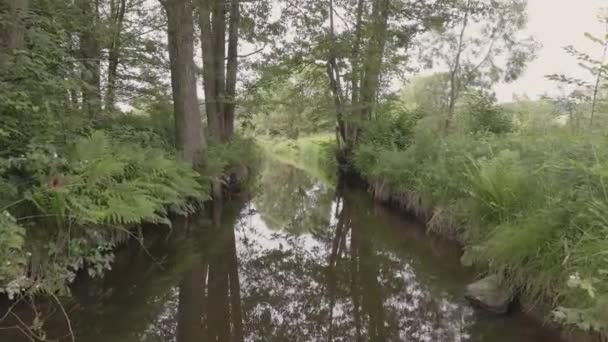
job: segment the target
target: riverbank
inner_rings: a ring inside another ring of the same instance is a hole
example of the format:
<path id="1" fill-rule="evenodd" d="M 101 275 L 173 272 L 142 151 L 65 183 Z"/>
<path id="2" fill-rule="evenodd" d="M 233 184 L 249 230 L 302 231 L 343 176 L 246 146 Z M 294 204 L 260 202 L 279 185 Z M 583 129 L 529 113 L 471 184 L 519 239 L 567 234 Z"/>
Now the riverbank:
<path id="1" fill-rule="evenodd" d="M 101 277 L 113 266 L 115 249 L 132 239 L 142 243 L 141 225 L 152 224 L 158 229 L 172 229 L 172 219 L 176 216 L 187 216 L 196 212 L 210 199 L 209 185 L 212 181 L 224 184 L 227 189 L 245 181 L 256 170 L 260 155 L 258 147 L 249 139 L 236 137 L 228 144 L 210 147 L 205 167 L 196 171 L 175 157 L 175 151 L 156 140 L 154 147 L 131 136 L 117 138 L 100 129 L 87 136 L 82 136 L 65 146 L 43 149 L 35 146 L 21 157 L 0 159 L 0 255 L 2 262 L 0 266 L 0 292 L 12 300 L 40 296 L 69 296 L 71 285 L 79 274 L 86 273 L 92 277 Z"/>
<path id="2" fill-rule="evenodd" d="M 146 250 L 136 243 L 119 251 L 113 269 L 101 279 L 84 279 L 75 284 L 73 297 L 63 303 L 70 318 L 75 342 L 131 341 L 133 335 L 146 340 L 184 340 L 218 339 L 239 341 L 264 340 L 269 336 L 286 341 L 378 340 L 383 341 L 452 341 L 517 342 L 561 341 L 556 333 L 519 313 L 506 316 L 493 316 L 472 308 L 463 297 L 463 288 L 475 278 L 472 270 L 463 268 L 459 262 L 460 248 L 454 243 L 426 233 L 419 222 L 375 201 L 360 186 L 329 186 L 308 172 L 268 158 L 262 164 L 254 192 L 232 199 L 210 220 L 204 215 L 174 222 L 176 230 L 167 237 L 155 228 L 149 232 L 158 238 L 146 238 Z M 48 340 L 69 341 L 71 335 L 62 316 L 37 302 L 41 326 Z M 13 316 L 0 323 L 0 340 L 15 342 L 31 341 L 16 328 L 20 323 Z M 18 315 L 27 319 L 27 312 L 18 311 Z"/>
<path id="3" fill-rule="evenodd" d="M 451 217 L 447 217 L 441 208 L 426 207 L 424 198 L 417 193 L 397 191 L 390 188 L 383 180 L 362 180 L 365 184 L 370 195 L 377 201 L 413 216 L 425 224 L 428 231 L 450 241 L 456 242 L 461 246 L 465 247 L 465 239 L 459 232 L 459 228 Z M 535 320 L 560 332 L 561 337 L 567 342 L 601 342 L 606 341 L 606 337 L 600 334 L 581 329 L 566 326 L 554 321 L 551 317 L 555 312 L 547 298 L 533 298 L 520 292 L 517 296 L 514 305 Z M 463 266 L 473 266 L 465 261 Z"/>
<path id="4" fill-rule="evenodd" d="M 409 145 L 401 149 L 374 143 L 363 143 L 358 146 L 352 159 L 355 170 L 369 182 L 372 194 L 377 198 L 407 209 L 423 219 L 430 230 L 461 242 L 464 249 L 462 263 L 475 266 L 490 273 L 504 275 L 505 282 L 529 304 L 527 309 L 540 307 L 547 320 L 559 322 L 567 329 L 605 332 L 607 321 L 607 292 L 604 270 L 605 260 L 602 256 L 608 241 L 604 221 L 608 200 L 604 183 L 608 147 L 600 134 L 577 134 L 565 129 L 555 128 L 543 135 L 533 131 L 505 134 L 452 134 L 439 137 L 431 131 L 418 132 Z"/>
<path id="5" fill-rule="evenodd" d="M 606 286 L 602 280 L 602 228 L 594 218 L 598 218 L 602 197 L 596 186 L 604 182 L 600 170 L 604 165 L 602 156 L 596 152 L 606 150 L 598 139 L 574 135 L 556 130 L 550 138 L 533 135 L 476 136 L 466 137 L 458 135 L 441 138 L 434 136 L 418 136 L 416 142 L 404 149 L 363 143 L 355 151 L 352 164 L 357 172 L 367 183 L 372 197 L 413 214 L 427 224 L 429 230 L 460 243 L 465 251 L 461 261 L 489 273 L 504 274 L 507 284 L 523 298 L 524 310 L 550 322 L 558 322 L 564 331 L 582 331 L 601 330 L 606 321 L 602 319 Z M 588 333 L 587 340 L 601 340 L 595 333 Z M 580 334 L 572 332 L 577 342 L 581 340 Z"/>

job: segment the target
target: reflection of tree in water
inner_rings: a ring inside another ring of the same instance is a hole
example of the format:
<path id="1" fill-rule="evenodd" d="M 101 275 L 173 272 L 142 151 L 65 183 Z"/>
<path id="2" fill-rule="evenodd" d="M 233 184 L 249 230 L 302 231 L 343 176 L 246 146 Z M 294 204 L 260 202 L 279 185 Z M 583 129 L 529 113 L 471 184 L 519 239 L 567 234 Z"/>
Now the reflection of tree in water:
<path id="1" fill-rule="evenodd" d="M 451 303 L 446 294 L 435 297 L 419 283 L 410 265 L 401 261 L 393 252 L 381 250 L 382 245 L 375 232 L 374 221 L 364 204 L 358 203 L 358 197 L 347 195 L 337 199 L 333 205 L 337 212 L 333 224 L 322 229 L 315 229 L 319 234 L 297 236 L 281 233 L 260 234 L 259 220 L 255 218 L 241 221 L 238 235 L 244 247 L 239 249 L 240 268 L 243 281 L 243 308 L 246 316 L 245 333 L 248 340 L 254 340 L 266 336 L 263 340 L 286 341 L 309 341 L 313 340 L 352 341 L 396 341 L 406 339 L 410 341 L 457 341 L 462 339 L 460 306 Z"/>
<path id="2" fill-rule="evenodd" d="M 509 340 L 514 334 L 501 332 L 514 326 L 492 327 L 478 320 L 446 291 L 447 285 L 431 278 L 438 272 L 458 273 L 460 269 L 436 266 L 447 257 L 434 256 L 421 238 L 410 234 L 407 245 L 396 242 L 387 227 L 396 225 L 386 214 L 376 210 L 364 195 L 350 192 L 339 193 L 325 189 L 312 196 L 297 197 L 293 192 L 298 182 L 309 193 L 313 193 L 315 183 L 299 174 L 275 168 L 270 178 L 283 185 L 283 190 L 257 199 L 243 207 L 244 203 L 234 202 L 221 213 L 219 207 L 214 208 L 211 223 L 194 218 L 175 223 L 174 243 L 161 243 L 158 251 L 150 250 L 155 259 L 137 249 L 129 250 L 115 265 L 115 269 L 102 281 L 89 284 L 76 291 L 76 310 L 69 309 L 78 342 L 113 341 L 121 342 L 266 341 L 460 341 L 469 339 L 465 331 L 475 331 L 475 337 L 487 340 Z M 287 229 L 267 223 L 269 209 L 272 216 L 284 215 Z M 67 336 L 63 325 L 58 328 L 51 336 Z M 290 220 L 290 215 L 296 216 L 305 213 L 303 220 Z M 296 206 L 298 197 L 308 202 Z M 443 275 L 441 282 L 451 278 Z"/>
<path id="3" fill-rule="evenodd" d="M 224 213 L 222 222 L 204 238 L 204 253 L 191 271 L 186 272 L 173 301 L 167 301 L 165 315 L 160 315 L 155 325 L 160 331 L 177 331 L 177 342 L 204 341 L 310 341 L 318 340 L 339 341 L 462 341 L 460 307 L 451 302 L 446 294 L 434 295 L 419 281 L 412 267 L 389 250 L 383 250 L 384 244 L 373 225 L 373 217 L 358 197 L 347 194 L 330 204 L 327 214 L 336 216 L 325 220 L 332 223 L 314 230 L 315 234 L 296 234 L 269 229 L 252 204 L 244 210 L 238 223 L 234 224 L 235 214 Z M 165 335 L 158 341 L 173 341 L 170 336 Z M 177 322 L 173 329 L 159 328 Z"/>
<path id="4" fill-rule="evenodd" d="M 458 273 L 458 268 L 436 266 L 450 256 L 434 256 L 427 243 L 415 234 L 398 243 L 387 227 L 395 226 L 393 218 L 372 205 L 364 195 L 347 191 L 343 194 L 326 191 L 323 196 L 309 197 L 308 213 L 316 212 L 321 219 L 308 219 L 297 231 L 268 226 L 261 208 L 281 208 L 284 196 L 268 196 L 261 207 L 258 200 L 248 204 L 234 202 L 221 213 L 219 206 L 212 210 L 212 223 L 194 218 L 175 223 L 174 242 L 166 244 L 159 238 L 159 248 L 149 250 L 155 259 L 137 249 L 127 250 L 104 280 L 87 284 L 76 291 L 76 303 L 68 307 L 78 342 L 113 341 L 121 342 L 268 341 L 460 341 L 468 339 L 467 331 L 475 331 L 474 338 L 481 341 L 507 341 L 518 335 L 510 330 L 522 325 L 493 326 L 476 318 L 445 290 L 451 276 L 444 275 L 440 281 L 432 278 L 439 272 Z M 57 331 L 49 332 L 49 337 L 69 341 L 64 322 L 56 323 Z M 310 190 L 314 182 L 303 183 Z M 459 288 L 463 281 L 453 282 Z"/>
<path id="5" fill-rule="evenodd" d="M 190 271 L 185 273 L 179 288 L 179 302 L 177 316 L 177 342 L 212 341 L 243 341 L 243 334 L 241 300 L 241 295 L 235 237 L 234 226 L 239 210 L 234 213 L 234 207 L 227 208 L 227 212 L 222 215 L 220 206 L 215 205 L 212 209 L 213 224 L 205 236 L 202 256 Z"/>
<path id="6" fill-rule="evenodd" d="M 328 220 L 334 193 L 329 186 L 318 181 L 311 177 L 304 171 L 271 161 L 267 161 L 260 178 L 261 193 L 255 199 L 257 208 L 268 227 L 274 230 L 282 229 L 294 233 L 302 233 L 309 232 L 313 228 L 323 228 L 330 224 Z"/>

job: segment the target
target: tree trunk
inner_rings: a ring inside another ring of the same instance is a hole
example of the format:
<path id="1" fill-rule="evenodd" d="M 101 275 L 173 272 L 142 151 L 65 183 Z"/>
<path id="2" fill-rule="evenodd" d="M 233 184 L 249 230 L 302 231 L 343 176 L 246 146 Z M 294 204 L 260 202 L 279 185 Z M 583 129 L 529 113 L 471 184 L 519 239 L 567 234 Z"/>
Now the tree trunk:
<path id="1" fill-rule="evenodd" d="M 118 0 L 119 2 L 117 6 L 114 0 L 112 0 L 111 5 L 112 39 L 110 43 L 108 57 L 108 65 L 107 86 L 105 100 L 105 104 L 106 110 L 114 110 L 116 99 L 116 92 L 117 74 L 120 56 L 120 42 L 126 8 L 126 0 Z"/>
<path id="2" fill-rule="evenodd" d="M 343 101 L 341 81 L 340 71 L 337 62 L 336 41 L 335 37 L 334 16 L 334 11 L 333 0 L 329 0 L 330 36 L 329 59 L 327 65 L 327 72 L 334 101 L 335 111 L 336 109 L 337 127 L 338 135 L 340 138 L 338 142 L 340 146 L 340 140 L 346 143 L 347 138 L 345 124 L 343 116 L 344 113 L 343 108 Z"/>
<path id="3" fill-rule="evenodd" d="M 217 105 L 217 113 L 220 124 L 220 141 L 225 141 L 225 101 L 225 72 L 226 58 L 225 44 L 226 22 L 226 6 L 224 0 L 216 0 L 213 7 L 212 28 L 214 36 L 213 42 L 214 46 L 214 55 L 215 85 L 216 92 L 215 101 Z"/>
<path id="4" fill-rule="evenodd" d="M 199 25 L 201 33 L 201 42 L 203 69 L 203 85 L 205 96 L 205 106 L 208 125 L 209 138 L 211 142 L 219 142 L 221 138 L 222 125 L 219 119 L 218 109 L 216 101 L 216 78 L 214 46 L 214 35 L 211 24 L 211 12 L 212 6 L 211 2 L 215 2 L 217 0 L 198 0 L 199 14 Z"/>
<path id="5" fill-rule="evenodd" d="M 452 69 L 450 71 L 450 86 L 448 107 L 448 111 L 445 124 L 445 130 L 449 129 L 452 123 L 455 109 L 455 105 L 460 92 L 459 71 L 460 73 L 460 59 L 462 54 L 464 41 L 464 35 L 468 24 L 469 12 L 469 1 L 466 4 L 462 27 L 460 32 L 456 54 Z"/>
<path id="6" fill-rule="evenodd" d="M 374 108 L 378 91 L 380 75 L 382 70 L 384 48 L 387 36 L 387 28 L 390 5 L 390 0 L 378 0 L 373 3 L 372 12 L 372 35 L 369 40 L 363 69 L 364 75 L 362 81 L 360 99 L 361 105 L 360 120 L 365 121 L 370 119 Z"/>
<path id="7" fill-rule="evenodd" d="M 195 167 L 201 165 L 204 161 L 206 149 L 206 143 L 203 132 L 196 87 L 196 70 L 194 62 L 193 45 L 194 32 L 192 12 L 193 10 L 191 0 L 165 0 L 164 4 L 168 19 L 168 33 L 169 51 L 176 132 L 176 142 L 182 159 Z"/>
<path id="8" fill-rule="evenodd" d="M 201 316 L 203 315 L 205 292 L 204 282 L 206 278 L 206 265 L 197 261 L 193 265 L 191 270 L 185 273 L 182 280 L 179 285 L 179 292 L 178 301 L 176 338 L 178 342 L 194 342 L 199 341 L 204 332 L 201 323 Z"/>
<path id="9" fill-rule="evenodd" d="M 101 108 L 101 65 L 100 61 L 101 55 L 101 51 L 97 35 L 97 25 L 99 21 L 99 0 L 79 0 L 80 8 L 83 20 L 81 23 L 80 40 L 80 54 L 83 64 L 82 79 L 84 83 L 82 92 L 83 94 L 83 106 L 92 121 L 98 121 Z"/>
<path id="10" fill-rule="evenodd" d="M 351 58 L 352 71 L 351 80 L 351 117 L 354 117 L 361 109 L 359 104 L 361 71 L 360 66 L 360 55 L 362 34 L 363 20 L 364 0 L 358 0 L 356 13 L 355 36 Z M 358 132 L 358 125 L 349 125 L 349 131 L 347 131 L 347 139 L 352 143 L 357 140 Z"/>
<path id="11" fill-rule="evenodd" d="M 597 104 L 597 100 L 600 84 L 602 79 L 604 75 L 605 67 L 604 62 L 606 58 L 606 55 L 608 51 L 608 41 L 605 41 L 602 55 L 595 84 L 592 98 L 592 102 L 589 127 L 592 128 Z M 607 35 L 604 36 L 608 38 L 608 24 L 606 29 Z"/>
<path id="12" fill-rule="evenodd" d="M 240 0 L 231 0 L 229 27 L 228 40 L 228 53 L 227 57 L 225 103 L 224 124 L 224 140 L 229 140 L 233 137 L 234 129 L 235 112 L 236 104 L 236 87 L 238 64 L 238 41 L 240 14 L 240 10 L 239 6 Z"/>
<path id="13" fill-rule="evenodd" d="M 230 242 L 232 241 L 226 237 L 226 229 L 233 229 L 229 222 L 222 223 L 222 203 L 216 200 L 212 205 L 213 238 L 215 242 L 209 254 L 208 306 L 208 330 L 209 340 L 214 341 L 231 341 L 231 334 L 230 305 L 229 296 L 230 286 L 229 282 L 230 264 L 227 260 L 231 252 Z"/>
<path id="14" fill-rule="evenodd" d="M 4 5 L 0 5 L 0 29 L 0 68 L 6 67 L 6 64 L 10 62 L 13 51 L 22 48 L 24 45 L 25 33 L 25 25 L 24 21 L 27 16 L 29 8 L 29 0 L 4 0 L 6 1 Z"/>
<path id="15" fill-rule="evenodd" d="M 232 337 L 232 341 L 237 342 L 244 342 L 243 321 L 243 316 L 241 303 L 240 284 L 238 269 L 238 257 L 236 247 L 236 241 L 234 229 L 233 227 L 226 227 L 229 231 L 230 236 L 229 255 L 229 278 L 230 300 L 230 310 L 233 332 Z"/>

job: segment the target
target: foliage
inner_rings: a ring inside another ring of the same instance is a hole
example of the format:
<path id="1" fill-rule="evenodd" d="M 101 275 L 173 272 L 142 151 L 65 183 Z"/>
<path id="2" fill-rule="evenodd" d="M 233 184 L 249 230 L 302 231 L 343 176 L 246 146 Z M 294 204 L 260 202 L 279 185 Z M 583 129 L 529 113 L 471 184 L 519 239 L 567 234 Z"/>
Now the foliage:
<path id="1" fill-rule="evenodd" d="M 488 1 L 464 0 L 454 2 L 450 20 L 427 35 L 422 37 L 421 52 L 423 62 L 429 67 L 438 64 L 449 69 L 449 73 L 446 82 L 454 75 L 454 84 L 450 85 L 455 100 L 461 94 L 466 90 L 487 88 L 500 81 L 510 82 L 518 78 L 523 72 L 528 62 L 533 59 L 538 46 L 532 37 L 526 37 L 522 33 L 527 24 L 526 0 L 494 0 Z"/>
<path id="2" fill-rule="evenodd" d="M 65 291 L 64 286 L 71 281 L 79 269 L 86 268 L 90 275 L 101 275 L 104 269 L 109 268 L 112 257 L 112 245 L 118 241 L 113 238 L 120 232 L 128 232 L 131 226 L 146 222 L 169 225 L 169 211 L 186 215 L 196 209 L 193 204 L 206 198 L 207 189 L 200 183 L 200 176 L 188 166 L 168 156 L 165 151 L 111 139 L 99 130 L 87 137 L 83 137 L 61 149 L 55 149 L 51 146 L 31 145 L 24 156 L 5 160 L 1 175 L 3 179 L 10 179 L 13 186 L 13 197 L 18 201 L 0 203 L 4 209 L 1 228 L 3 232 L 0 242 L 0 253 L 7 257 L 2 269 L 2 286 L 10 287 L 10 282 L 24 276 L 29 277 L 30 282 L 22 283 L 25 290 L 40 291 Z M 26 260 L 30 271 L 25 273 Z M 29 253 L 30 258 L 23 258 L 25 252 Z M 16 269 L 19 264 L 23 269 Z"/>
<path id="3" fill-rule="evenodd" d="M 366 123 L 364 129 L 361 141 L 369 144 L 385 146 L 392 146 L 399 149 L 402 149 L 409 145 L 413 130 L 418 120 L 424 116 L 425 112 L 421 110 L 399 108 L 394 102 L 389 100 L 387 105 L 380 105 L 377 115 L 377 119 Z"/>
<path id="4" fill-rule="evenodd" d="M 233 173 L 245 172 L 250 173 L 255 173 L 259 168 L 262 158 L 262 151 L 253 138 L 245 137 L 236 133 L 228 143 L 214 145 L 210 146 L 208 154 L 207 162 L 205 166 L 204 176 L 210 180 L 215 179 L 219 179 L 224 182 L 228 180 L 224 177 L 229 177 Z"/>
<path id="5" fill-rule="evenodd" d="M 465 95 L 465 103 L 462 109 L 465 115 L 464 119 L 467 130 L 474 133 L 483 132 L 487 132 L 499 134 L 508 132 L 512 130 L 512 119 L 511 115 L 494 104 L 493 101 L 486 96 L 476 92 L 472 92 Z"/>
<path id="6" fill-rule="evenodd" d="M 437 115 L 445 112 L 448 106 L 449 98 L 448 75 L 444 73 L 437 73 L 427 76 L 418 76 L 411 80 L 399 93 L 399 100 L 404 108 L 423 113 L 426 115 Z"/>
<path id="7" fill-rule="evenodd" d="M 608 172 L 608 145 L 601 134 L 580 135 L 557 123 L 549 126 L 545 123 L 537 129 L 529 127 L 513 131 L 483 129 L 470 132 L 457 132 L 444 136 L 436 134 L 437 126 L 429 129 L 421 119 L 405 149 L 376 140 L 358 146 L 352 158 L 357 170 L 369 180 L 396 194 L 416 193 L 421 196 L 420 202 L 408 204 L 435 209 L 431 219 L 431 229 L 451 229 L 444 224 L 451 223 L 465 244 L 464 261 L 487 267 L 489 271 L 506 275 L 510 285 L 520 290 L 533 301 L 547 301 L 556 307 L 556 318 L 565 323 L 574 324 L 586 329 L 605 330 L 606 297 L 608 293 L 605 251 L 608 208 L 605 183 Z M 580 278 L 584 286 L 572 286 L 571 276 Z M 435 215 L 443 216 L 439 226 L 432 224 L 439 219 Z"/>
<path id="8" fill-rule="evenodd" d="M 332 131 L 334 124 L 331 99 L 322 67 L 313 65 L 305 67 L 300 70 L 291 70 L 286 66 L 270 67 L 265 69 L 253 93 L 247 96 L 244 103 L 245 110 L 253 117 L 250 123 L 253 127 L 253 131 L 258 135 L 281 136 L 292 139 L 315 133 Z"/>
<path id="9" fill-rule="evenodd" d="M 594 117 L 599 107 L 605 107 L 605 91 L 606 73 L 608 66 L 605 61 L 608 50 L 608 29 L 601 38 L 589 33 L 585 33 L 585 37 L 592 43 L 599 46 L 603 51 L 601 57 L 597 58 L 577 49 L 571 45 L 565 47 L 564 50 L 570 55 L 578 60 L 579 66 L 587 71 L 592 76 L 588 79 L 574 77 L 563 74 L 553 74 L 545 76 L 550 80 L 557 82 L 563 89 L 566 94 L 554 98 L 555 102 L 562 107 L 569 116 L 570 123 L 576 128 L 580 128 L 582 120 L 589 121 L 590 128 L 594 129 Z M 598 17 L 600 23 L 605 26 L 608 24 L 608 12 L 603 11 Z M 588 104 L 583 113 L 580 112 L 581 107 L 581 103 Z"/>
<path id="10" fill-rule="evenodd" d="M 260 139 L 260 143 L 265 152 L 275 159 L 311 174 L 317 179 L 322 180 L 328 187 L 335 187 L 338 167 L 336 159 L 336 150 L 335 139 L 332 135 L 320 134 L 301 138 L 297 140 L 284 140 Z"/>

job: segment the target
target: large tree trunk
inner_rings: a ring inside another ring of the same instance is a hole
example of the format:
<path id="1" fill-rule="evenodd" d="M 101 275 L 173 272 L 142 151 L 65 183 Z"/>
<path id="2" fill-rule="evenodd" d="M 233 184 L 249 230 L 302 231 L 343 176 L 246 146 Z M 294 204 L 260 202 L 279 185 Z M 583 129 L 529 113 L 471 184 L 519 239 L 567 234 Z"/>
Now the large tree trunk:
<path id="1" fill-rule="evenodd" d="M 204 162 L 206 146 L 203 132 L 196 87 L 196 70 L 194 62 L 193 45 L 194 31 L 192 14 L 193 10 L 191 0 L 167 0 L 162 2 L 166 9 L 168 20 L 168 32 L 169 50 L 176 131 L 176 137 L 177 147 L 180 151 L 182 160 L 196 167 Z"/>
<path id="2" fill-rule="evenodd" d="M 224 140 L 229 140 L 233 137 L 234 129 L 235 112 L 236 104 L 236 87 L 238 64 L 238 41 L 240 14 L 240 10 L 239 6 L 240 0 L 231 0 L 229 27 L 228 40 L 228 49 L 226 73 L 226 84 L 224 114 Z"/>
<path id="3" fill-rule="evenodd" d="M 229 221 L 222 223 L 222 203 L 217 201 L 212 204 L 213 238 L 214 242 L 209 254 L 208 300 L 208 311 L 207 315 L 208 319 L 208 333 L 210 341 L 231 341 L 231 329 L 229 292 L 230 290 L 229 278 L 231 262 L 228 261 L 231 251 L 231 240 L 224 234 L 228 233 L 225 229 L 233 229 Z"/>
<path id="4" fill-rule="evenodd" d="M 230 0 L 230 14 L 228 38 L 228 53 L 226 57 L 226 7 L 227 1 L 221 0 L 197 0 L 199 7 L 199 22 L 201 33 L 203 68 L 203 72 L 206 106 L 210 135 L 212 140 L 218 143 L 227 141 L 232 137 L 234 130 L 235 101 L 236 93 L 236 84 L 238 65 L 238 29 L 240 18 L 239 0 Z"/>
<path id="5" fill-rule="evenodd" d="M 204 311 L 205 285 L 207 265 L 198 261 L 192 265 L 192 269 L 184 274 L 183 278 L 179 285 L 178 307 L 177 318 L 177 342 L 196 342 L 200 340 L 204 333 L 201 323 L 201 318 Z"/>
<path id="6" fill-rule="evenodd" d="M 120 60 L 120 42 L 126 9 L 126 0 L 118 0 L 118 5 L 115 0 L 111 0 L 110 13 L 111 11 L 112 34 L 108 56 L 108 65 L 107 86 L 105 100 L 105 104 L 106 110 L 114 110 L 116 99 L 117 77 L 118 67 Z"/>
<path id="7" fill-rule="evenodd" d="M 101 51 L 97 35 L 99 16 L 99 0 L 79 0 L 80 9 L 82 14 L 83 21 L 81 22 L 80 41 L 80 54 L 83 64 L 82 79 L 84 83 L 82 92 L 83 94 L 83 106 L 92 121 L 98 121 L 101 108 L 101 65 L 100 61 L 101 57 Z"/>
<path id="8" fill-rule="evenodd" d="M 11 59 L 12 54 L 14 50 L 22 48 L 24 44 L 25 30 L 25 25 L 24 21 L 27 16 L 27 13 L 29 9 L 29 0 L 4 0 L 4 3 L 0 7 L 0 68 L 4 68 Z"/>
<path id="9" fill-rule="evenodd" d="M 390 5 L 390 0 L 378 0 L 373 3 L 372 12 L 372 35 L 369 40 L 363 69 L 364 75 L 361 85 L 361 90 L 360 99 L 361 105 L 360 120 L 365 121 L 370 119 L 376 102 L 376 97 L 378 92 L 380 76 L 382 69 L 384 49 L 387 36 L 387 28 Z"/>
<path id="10" fill-rule="evenodd" d="M 216 97 L 216 78 L 214 46 L 214 33 L 211 24 L 211 10 L 213 6 L 211 3 L 217 0 L 197 0 L 199 11 L 199 25 L 201 33 L 201 43 L 203 67 L 203 85 L 205 96 L 205 106 L 208 125 L 208 131 L 210 142 L 219 142 L 221 138 L 222 126 L 218 112 Z"/>

